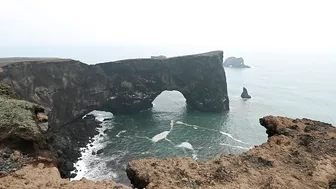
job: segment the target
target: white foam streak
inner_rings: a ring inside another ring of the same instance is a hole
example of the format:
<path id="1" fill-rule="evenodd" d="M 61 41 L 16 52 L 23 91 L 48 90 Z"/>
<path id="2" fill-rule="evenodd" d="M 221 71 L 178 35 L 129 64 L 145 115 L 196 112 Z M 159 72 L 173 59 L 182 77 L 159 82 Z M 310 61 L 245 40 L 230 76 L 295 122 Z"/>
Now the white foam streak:
<path id="1" fill-rule="evenodd" d="M 227 136 L 232 139 L 236 141 L 244 144 L 249 144 L 233 137 L 231 134 L 223 132 L 224 131 L 220 131 L 220 133 Z"/>
<path id="2" fill-rule="evenodd" d="M 182 142 L 182 143 L 176 146 L 177 147 L 184 148 L 192 150 L 194 150 L 192 145 L 188 142 Z"/>
<path id="3" fill-rule="evenodd" d="M 251 149 L 253 147 L 245 147 L 232 145 L 224 143 L 220 143 L 220 145 L 227 146 L 231 147 L 236 148 L 247 150 Z"/>
<path id="4" fill-rule="evenodd" d="M 163 139 L 165 139 L 170 132 L 171 131 L 165 131 L 156 135 L 151 139 L 153 142 L 157 142 Z"/>
<path id="5" fill-rule="evenodd" d="M 169 140 L 167 138 L 167 137 L 169 133 L 173 130 L 174 121 L 172 120 L 171 119 L 170 125 L 171 127 L 169 131 L 165 131 L 160 133 L 156 135 L 151 139 L 153 143 L 154 141 L 155 143 L 163 139 Z M 169 141 L 171 142 L 170 139 Z"/>
<path id="6" fill-rule="evenodd" d="M 223 132 L 224 131 L 221 131 L 213 129 L 202 127 L 195 125 L 185 123 L 180 121 L 176 121 L 175 123 L 181 125 L 190 126 L 188 127 L 193 127 L 195 129 L 199 129 L 197 128 L 213 131 L 218 133 L 218 132 L 222 134 L 223 135 L 227 136 L 232 139 L 236 141 L 244 144 L 249 144 L 233 137 L 231 134 Z"/>
<path id="7" fill-rule="evenodd" d="M 119 135 L 126 132 L 126 130 L 121 130 L 123 131 L 117 132 L 119 133 L 115 136 L 119 138 L 121 136 Z"/>
<path id="8" fill-rule="evenodd" d="M 187 141 L 186 142 L 182 142 L 182 143 L 176 146 L 176 147 L 186 149 L 192 150 L 193 151 L 192 158 L 195 160 L 199 159 L 197 158 L 197 154 L 192 145 Z M 184 149 L 185 153 L 186 153 L 186 152 Z"/>

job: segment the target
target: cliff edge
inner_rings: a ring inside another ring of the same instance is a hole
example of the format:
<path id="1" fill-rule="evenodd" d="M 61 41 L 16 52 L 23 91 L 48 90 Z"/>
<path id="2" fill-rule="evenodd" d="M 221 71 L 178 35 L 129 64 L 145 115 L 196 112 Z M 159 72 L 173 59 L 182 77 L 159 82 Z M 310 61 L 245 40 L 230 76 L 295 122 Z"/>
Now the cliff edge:
<path id="1" fill-rule="evenodd" d="M 240 155 L 222 155 L 218 158 L 204 162 L 192 160 L 191 158 L 179 157 L 174 157 L 161 160 L 162 159 L 150 158 L 131 161 L 126 171 L 134 187 L 151 189 L 158 188 L 194 188 L 225 189 L 238 188 L 242 189 L 259 188 L 271 188 L 322 189 L 328 188 L 334 189 L 336 185 L 336 128 L 329 124 L 307 119 L 291 119 L 283 117 L 268 116 L 260 119 L 261 125 L 264 126 L 269 137 L 267 143 L 255 147 L 247 152 Z"/>

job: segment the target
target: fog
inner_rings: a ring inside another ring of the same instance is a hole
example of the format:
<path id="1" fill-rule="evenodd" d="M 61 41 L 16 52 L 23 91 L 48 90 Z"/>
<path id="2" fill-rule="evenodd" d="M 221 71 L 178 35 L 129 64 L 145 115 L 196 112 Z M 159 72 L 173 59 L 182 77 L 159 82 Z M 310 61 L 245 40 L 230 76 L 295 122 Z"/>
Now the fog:
<path id="1" fill-rule="evenodd" d="M 53 56 L 80 59 L 86 62 L 96 62 L 128 58 L 143 57 L 161 54 L 172 56 L 202 52 L 219 49 L 224 50 L 226 55 L 257 53 L 264 54 L 290 53 L 298 55 L 322 56 L 336 52 L 336 27 L 333 23 L 336 16 L 334 1 L 321 0 L 311 1 L 298 0 L 294 1 L 239 0 L 235 1 L 215 0 L 186 0 L 182 1 L 172 0 L 145 0 L 141 1 L 133 0 L 99 0 L 95 1 L 77 0 L 68 1 L 62 0 L 55 1 L 49 0 L 0 0 L 0 57 L 21 56 Z"/>

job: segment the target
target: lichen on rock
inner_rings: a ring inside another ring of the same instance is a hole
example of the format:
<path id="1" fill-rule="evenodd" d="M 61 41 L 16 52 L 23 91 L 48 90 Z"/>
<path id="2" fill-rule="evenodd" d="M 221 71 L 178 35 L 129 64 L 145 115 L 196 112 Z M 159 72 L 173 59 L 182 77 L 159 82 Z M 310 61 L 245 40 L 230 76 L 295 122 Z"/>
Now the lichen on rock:
<path id="1" fill-rule="evenodd" d="M 3 90 L 6 87 L 0 87 L 1 91 L 0 100 L 0 141 L 9 138 L 17 138 L 26 140 L 37 141 L 41 140 L 43 134 L 39 126 L 39 122 L 37 120 L 36 111 L 43 108 L 36 104 L 23 100 L 13 98 L 11 97 L 15 97 L 14 93 Z"/>

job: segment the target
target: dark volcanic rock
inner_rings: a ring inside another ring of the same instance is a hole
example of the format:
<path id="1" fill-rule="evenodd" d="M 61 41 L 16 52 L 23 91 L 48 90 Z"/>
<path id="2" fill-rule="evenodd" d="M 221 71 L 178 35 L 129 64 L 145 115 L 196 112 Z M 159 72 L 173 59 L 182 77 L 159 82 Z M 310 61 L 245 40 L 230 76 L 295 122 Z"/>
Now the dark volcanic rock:
<path id="1" fill-rule="evenodd" d="M 72 166 L 78 159 L 81 155 L 80 148 L 85 147 L 89 142 L 90 138 L 99 133 L 96 128 L 100 124 L 95 121 L 95 117 L 91 115 L 87 115 L 84 119 L 78 119 L 68 124 L 64 125 L 57 130 L 49 134 L 48 148 L 52 151 L 58 152 L 58 167 L 62 177 L 68 178 L 71 176 L 70 172 L 76 169 Z"/>
<path id="2" fill-rule="evenodd" d="M 98 155 L 103 153 L 104 151 L 104 149 L 100 149 L 96 151 L 98 152 L 97 153 Z"/>
<path id="3" fill-rule="evenodd" d="M 50 150 L 56 154 L 58 161 L 58 167 L 62 177 L 71 177 L 70 172 L 75 168 L 71 166 L 80 156 L 80 148 L 85 147 L 91 138 L 98 133 L 96 129 L 99 125 L 93 117 L 87 116 L 83 119 L 84 115 L 96 109 L 108 111 L 114 114 L 126 114 L 150 108 L 154 99 L 164 90 L 176 90 L 181 92 L 186 99 L 188 105 L 197 110 L 212 112 L 221 112 L 229 109 L 229 101 L 227 93 L 226 76 L 222 66 L 223 56 L 222 50 L 203 54 L 184 56 L 165 59 L 137 59 L 89 65 L 74 60 L 52 61 L 28 61 L 1 65 L 0 83 L 7 84 L 22 99 L 33 102 L 42 106 L 48 111 L 48 130 L 45 139 L 45 143 L 41 144 L 41 148 Z"/>
<path id="4" fill-rule="evenodd" d="M 229 101 L 227 93 L 227 89 L 225 73 L 222 66 L 223 58 L 223 53 L 221 50 L 202 54 L 177 57 L 159 60 L 153 59 L 137 59 L 89 65 L 73 60 L 68 60 L 60 62 L 47 62 L 35 61 L 10 64 L 2 67 L 3 71 L 0 74 L 0 83 L 5 83 L 11 86 L 17 94 L 24 99 L 30 101 L 40 104 L 51 109 L 49 117 L 49 123 L 50 127 L 59 126 L 70 122 L 76 118 L 80 117 L 95 109 L 109 111 L 115 114 L 124 114 L 143 110 L 152 107 L 152 102 L 163 90 L 176 90 L 181 92 L 186 99 L 188 105 L 200 111 L 219 112 L 224 111 L 229 109 Z"/>
<path id="5" fill-rule="evenodd" d="M 241 98 L 251 98 L 251 97 L 248 93 L 247 89 L 244 87 L 243 86 L 243 91 L 241 95 Z"/>
<path id="6" fill-rule="evenodd" d="M 240 58 L 233 57 L 229 57 L 224 61 L 223 65 L 226 67 L 241 68 L 250 68 L 250 66 L 244 64 L 244 59 L 240 57 Z"/>

